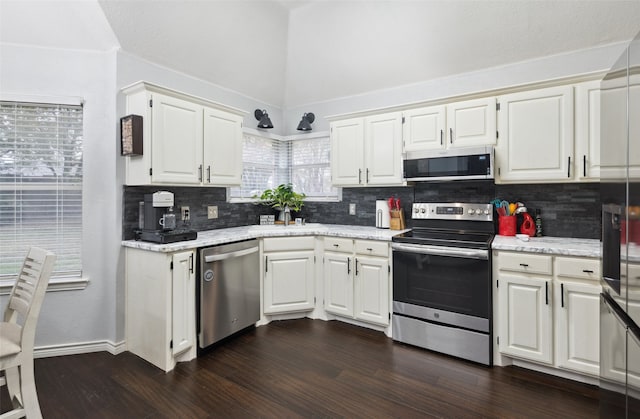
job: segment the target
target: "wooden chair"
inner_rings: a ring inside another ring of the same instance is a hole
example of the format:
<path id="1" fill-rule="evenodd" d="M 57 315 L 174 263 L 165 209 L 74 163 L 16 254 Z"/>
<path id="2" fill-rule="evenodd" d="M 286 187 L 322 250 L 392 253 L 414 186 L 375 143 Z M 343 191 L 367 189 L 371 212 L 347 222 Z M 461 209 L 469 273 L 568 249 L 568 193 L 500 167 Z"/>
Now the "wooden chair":
<path id="1" fill-rule="evenodd" d="M 30 419 L 42 418 L 35 388 L 33 355 L 35 332 L 39 313 L 56 257 L 53 253 L 36 247 L 31 247 L 25 259 L 17 280 L 12 289 L 0 328 L 0 371 L 4 372 L 4 376 L 0 378 L 0 386 L 6 385 L 12 404 L 13 410 L 0 415 L 0 419 L 17 418 L 26 417 Z"/>

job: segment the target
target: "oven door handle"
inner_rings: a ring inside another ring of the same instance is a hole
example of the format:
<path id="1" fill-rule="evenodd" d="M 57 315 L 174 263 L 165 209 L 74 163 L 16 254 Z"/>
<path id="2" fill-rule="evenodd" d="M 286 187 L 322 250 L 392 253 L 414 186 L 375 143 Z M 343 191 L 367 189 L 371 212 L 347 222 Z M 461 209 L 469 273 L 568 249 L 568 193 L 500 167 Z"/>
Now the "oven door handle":
<path id="1" fill-rule="evenodd" d="M 489 250 L 477 249 L 459 248 L 423 245 L 416 245 L 396 243 L 392 243 L 392 249 L 397 251 L 404 252 L 422 254 L 428 255 L 445 256 L 465 258 L 488 260 L 489 256 Z"/>

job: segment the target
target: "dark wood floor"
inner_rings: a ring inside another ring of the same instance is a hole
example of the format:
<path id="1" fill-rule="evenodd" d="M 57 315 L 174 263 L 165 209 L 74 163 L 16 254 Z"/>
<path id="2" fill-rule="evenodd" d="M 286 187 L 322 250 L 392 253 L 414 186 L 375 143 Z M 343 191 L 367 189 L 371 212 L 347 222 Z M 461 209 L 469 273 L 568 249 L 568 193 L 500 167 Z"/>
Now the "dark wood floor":
<path id="1" fill-rule="evenodd" d="M 130 353 L 114 356 L 107 353 L 98 353 L 39 359 L 35 361 L 36 382 L 44 418 L 170 418 L 243 417 L 286 418 L 294 417 L 399 418 L 433 417 L 456 418 L 508 418 L 512 417 L 587 418 L 598 416 L 598 388 L 513 367 L 489 368 L 394 342 L 380 333 L 338 322 L 302 319 L 271 323 L 238 336 L 191 362 L 179 364 L 173 372 L 167 374 Z M 4 391 L 0 400 L 5 411 L 7 398 Z"/>

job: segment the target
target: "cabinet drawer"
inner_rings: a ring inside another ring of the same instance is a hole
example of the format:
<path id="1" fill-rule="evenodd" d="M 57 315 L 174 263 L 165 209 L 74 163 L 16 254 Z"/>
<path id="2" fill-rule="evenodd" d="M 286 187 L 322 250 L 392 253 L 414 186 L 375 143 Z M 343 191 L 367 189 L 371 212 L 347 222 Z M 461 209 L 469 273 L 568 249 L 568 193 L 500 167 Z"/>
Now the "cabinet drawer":
<path id="1" fill-rule="evenodd" d="M 534 273 L 548 275 L 552 275 L 552 258 L 551 256 L 522 253 L 504 253 L 500 252 L 498 258 L 498 269 L 503 270 L 530 273 Z"/>
<path id="2" fill-rule="evenodd" d="M 353 253 L 354 245 L 352 239 L 332 237 L 324 237 L 324 250 L 329 251 L 342 252 Z"/>
<path id="3" fill-rule="evenodd" d="M 289 237 L 267 238 L 263 238 L 263 251 L 267 252 L 278 251 L 305 250 L 313 250 L 315 247 L 315 238 L 303 236 L 304 237 Z"/>
<path id="4" fill-rule="evenodd" d="M 628 263 L 628 285 L 637 289 L 640 288 L 640 264 Z M 621 266 L 621 277 L 625 278 L 624 265 L 623 263 Z"/>
<path id="5" fill-rule="evenodd" d="M 357 254 L 376 256 L 385 257 L 389 257 L 389 248 L 387 242 L 377 241 L 359 240 L 355 240 L 355 249 Z"/>
<path id="6" fill-rule="evenodd" d="M 555 257 L 555 271 L 557 276 L 562 277 L 570 277 L 598 281 L 600 277 L 600 261 L 596 259 L 575 258 L 569 257 Z"/>

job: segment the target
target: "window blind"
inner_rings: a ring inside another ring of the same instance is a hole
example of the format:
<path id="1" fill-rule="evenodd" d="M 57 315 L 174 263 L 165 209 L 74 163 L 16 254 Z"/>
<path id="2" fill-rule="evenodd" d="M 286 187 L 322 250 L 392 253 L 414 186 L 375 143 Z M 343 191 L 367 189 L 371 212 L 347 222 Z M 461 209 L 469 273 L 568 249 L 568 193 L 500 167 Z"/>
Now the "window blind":
<path id="1" fill-rule="evenodd" d="M 0 279 L 10 279 L 16 277 L 29 246 L 38 246 L 54 252 L 57 256 L 53 277 L 72 277 L 81 275 L 83 140 L 83 111 L 82 106 L 9 102 L 0 100 Z"/>
<path id="2" fill-rule="evenodd" d="M 247 199 L 260 194 L 266 189 L 275 187 L 280 184 L 292 183 L 296 191 L 306 194 L 308 200 L 319 199 L 338 198 L 338 189 L 331 186 L 330 155 L 330 142 L 329 137 L 285 141 L 245 134 L 243 145 L 243 171 L 241 187 L 229 188 L 229 199 Z"/>

